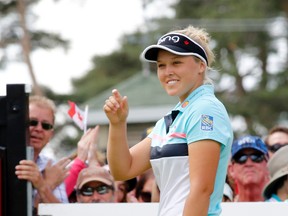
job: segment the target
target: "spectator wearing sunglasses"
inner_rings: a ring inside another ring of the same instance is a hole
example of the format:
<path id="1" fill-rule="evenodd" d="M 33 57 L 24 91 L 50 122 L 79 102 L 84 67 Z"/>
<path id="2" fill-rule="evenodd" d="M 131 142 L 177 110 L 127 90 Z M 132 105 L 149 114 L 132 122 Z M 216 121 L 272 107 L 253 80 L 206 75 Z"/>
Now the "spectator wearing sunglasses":
<path id="1" fill-rule="evenodd" d="M 34 150 L 34 160 L 22 160 L 16 167 L 16 171 L 15 173 L 19 179 L 30 181 L 34 188 L 33 195 L 34 203 L 34 207 L 37 208 L 39 202 L 48 203 L 67 203 L 68 200 L 63 181 L 68 176 L 68 171 L 66 167 L 70 161 L 67 157 L 52 165 L 55 162 L 41 153 L 42 150 L 52 138 L 54 125 L 56 108 L 54 102 L 46 97 L 38 96 L 30 96 L 29 101 L 29 130 L 30 138 L 29 142 Z"/>
<path id="2" fill-rule="evenodd" d="M 265 137 L 265 142 L 267 146 L 269 153 L 270 158 L 274 153 L 282 147 L 288 145 L 288 128 L 283 126 L 276 126 L 272 128 L 271 128 L 266 138 Z"/>
<path id="3" fill-rule="evenodd" d="M 277 151 L 269 160 L 268 163 L 268 167 L 270 176 L 270 180 L 264 189 L 263 194 L 267 202 L 288 202 L 288 146 L 285 146 Z"/>
<path id="4" fill-rule="evenodd" d="M 80 172 L 78 177 L 76 186 L 77 202 L 80 203 L 108 203 L 115 202 L 114 193 L 115 186 L 114 184 L 114 180 L 109 171 L 103 167 L 99 167 L 93 166 L 94 167 L 89 167 L 85 168 Z"/>
<path id="5" fill-rule="evenodd" d="M 269 180 L 269 175 L 267 167 L 267 162 L 269 157 L 267 148 L 261 137 L 248 135 L 240 138 L 234 141 L 232 147 L 232 157 L 228 169 L 230 176 L 232 177 L 235 184 L 235 190 L 237 195 L 234 197 L 234 201 L 241 202 L 249 202 L 264 201 L 262 194 L 263 189 Z"/>

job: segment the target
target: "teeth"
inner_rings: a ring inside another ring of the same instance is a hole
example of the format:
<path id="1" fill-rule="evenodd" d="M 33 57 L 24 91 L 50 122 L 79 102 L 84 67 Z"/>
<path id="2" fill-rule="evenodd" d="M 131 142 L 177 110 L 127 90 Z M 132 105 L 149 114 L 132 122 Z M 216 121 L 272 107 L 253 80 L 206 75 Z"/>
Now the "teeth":
<path id="1" fill-rule="evenodd" d="M 172 80 L 167 82 L 169 84 L 173 84 L 177 82 L 176 80 Z"/>

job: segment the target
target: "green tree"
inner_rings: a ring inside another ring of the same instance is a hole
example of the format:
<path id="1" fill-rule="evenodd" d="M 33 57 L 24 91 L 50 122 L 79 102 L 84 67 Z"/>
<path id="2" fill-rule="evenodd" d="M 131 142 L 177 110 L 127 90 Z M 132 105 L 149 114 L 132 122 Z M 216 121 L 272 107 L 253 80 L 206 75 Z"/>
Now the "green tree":
<path id="1" fill-rule="evenodd" d="M 42 90 L 38 86 L 32 64 L 30 60 L 30 53 L 35 50 L 40 48 L 49 49 L 60 47 L 67 49 L 69 44 L 69 42 L 61 37 L 60 35 L 32 29 L 31 26 L 32 22 L 27 22 L 26 20 L 32 21 L 31 20 L 35 19 L 35 15 L 31 12 L 30 8 L 40 0 L 8 0 L 4 1 L 0 1 L 0 51 L 2 52 L 2 56 L 0 56 L 0 68 L 5 67 L 8 62 L 13 61 L 24 61 L 27 66 L 33 83 L 34 93 L 38 94 L 42 94 Z M 18 50 L 22 50 L 14 56 L 17 56 L 11 60 L 8 56 L 6 51 L 11 47 L 22 47 Z M 30 25 L 26 24 L 29 23 Z"/>
<path id="2" fill-rule="evenodd" d="M 95 56 L 92 61 L 94 66 L 84 77 L 74 80 L 75 94 L 84 100 L 97 94 L 141 69 L 141 65 L 139 61 L 139 54 L 146 45 L 153 43 L 164 33 L 177 27 L 185 27 L 190 24 L 206 28 L 211 34 L 213 39 L 212 43 L 217 57 L 214 67 L 220 70 L 210 75 L 215 81 L 216 93 L 225 104 L 232 118 L 241 117 L 247 125 L 239 133 L 265 134 L 267 130 L 284 119 L 287 121 L 287 111 L 288 105 L 285 99 L 285 92 L 287 92 L 287 75 L 288 71 L 287 48 L 285 54 L 280 57 L 279 42 L 288 41 L 287 26 L 288 3 L 284 0 L 269 1 L 255 0 L 230 1 L 226 0 L 180 0 L 170 6 L 175 12 L 175 17 L 171 18 L 163 17 L 148 20 L 145 32 L 137 32 L 123 37 L 121 49 L 104 56 Z M 159 0 L 143 0 L 143 5 L 147 8 Z M 273 28 L 279 24 L 282 19 L 282 32 L 278 33 Z"/>
<path id="3" fill-rule="evenodd" d="M 219 74 L 217 75 L 218 93 L 226 105 L 230 113 L 234 116 L 242 116 L 245 120 L 248 129 L 243 132 L 255 133 L 259 134 L 263 133 L 262 128 L 266 130 L 278 123 L 284 112 L 287 115 L 288 104 L 284 102 L 285 98 L 284 92 L 288 90 L 287 79 L 288 72 L 287 63 L 287 57 L 283 63 L 279 62 L 276 66 L 269 63 L 269 59 L 278 52 L 276 44 L 278 43 L 280 38 L 287 41 L 287 31 L 277 34 L 273 33 L 273 26 L 277 24 L 277 18 L 282 16 L 284 10 L 282 1 L 266 1 L 256 0 L 252 1 L 246 0 L 236 2 L 225 0 L 220 0 L 216 1 L 197 1 L 199 5 L 193 10 L 192 6 L 190 13 L 201 19 L 201 14 L 206 14 L 206 18 L 218 20 L 218 24 L 214 23 L 219 30 L 212 27 L 212 35 L 216 43 L 215 51 L 218 57 L 218 63 L 216 66 L 220 68 Z M 187 14 L 188 1 L 182 0 L 176 7 L 178 19 L 184 18 Z M 226 79 L 230 82 L 225 89 L 221 89 L 220 83 L 224 83 Z M 249 79 L 254 83 L 251 87 L 246 86 Z M 225 25 L 230 24 L 230 29 L 225 29 Z M 210 30 L 208 24 L 206 29 Z M 184 4 L 180 6 L 182 1 Z"/>
<path id="4" fill-rule="evenodd" d="M 176 15 L 174 19 L 158 19 L 153 23 L 158 24 L 160 32 L 165 32 L 177 27 L 185 27 L 190 24 L 206 28 L 211 33 L 213 40 L 214 48 L 217 58 L 215 66 L 219 71 L 211 75 L 215 81 L 216 89 L 218 95 L 225 104 L 232 117 L 242 117 L 248 126 L 238 133 L 265 134 L 269 128 L 281 122 L 281 120 L 287 120 L 287 113 L 288 105 L 285 100 L 285 93 L 288 89 L 287 81 L 288 69 L 287 48 L 282 61 L 268 61 L 274 56 L 279 55 L 279 45 L 280 40 L 288 42 L 287 21 L 288 2 L 283 0 L 273 1 L 266 1 L 256 0 L 252 1 L 246 0 L 239 1 L 219 0 L 180 0 L 175 4 L 171 6 L 176 10 Z M 279 24 L 282 19 L 282 32 L 276 34 L 273 27 Z M 253 84 L 248 85 L 249 81 Z"/>

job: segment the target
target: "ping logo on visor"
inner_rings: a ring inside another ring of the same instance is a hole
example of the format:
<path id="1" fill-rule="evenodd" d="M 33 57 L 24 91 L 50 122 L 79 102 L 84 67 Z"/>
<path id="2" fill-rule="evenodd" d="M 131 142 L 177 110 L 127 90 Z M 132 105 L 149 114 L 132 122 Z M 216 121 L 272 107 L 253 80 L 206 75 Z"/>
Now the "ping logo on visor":
<path id="1" fill-rule="evenodd" d="M 148 60 L 149 61 L 156 62 L 159 49 L 162 49 L 168 51 L 177 55 L 186 55 L 184 56 L 192 55 L 198 57 L 208 65 L 208 59 L 205 51 L 202 46 L 190 38 L 183 34 L 177 33 L 168 33 L 160 38 L 158 41 L 157 45 L 153 45 L 149 46 L 144 50 L 142 56 L 143 54 L 144 59 Z"/>

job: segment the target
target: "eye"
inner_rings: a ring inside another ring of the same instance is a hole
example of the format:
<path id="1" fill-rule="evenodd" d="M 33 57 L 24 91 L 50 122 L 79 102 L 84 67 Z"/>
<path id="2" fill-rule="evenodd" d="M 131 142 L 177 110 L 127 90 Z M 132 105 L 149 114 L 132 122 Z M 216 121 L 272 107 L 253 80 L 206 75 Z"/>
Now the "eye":
<path id="1" fill-rule="evenodd" d="M 158 63 L 157 66 L 159 68 L 163 68 L 165 65 L 166 64 Z"/>
<path id="2" fill-rule="evenodd" d="M 181 64 L 182 62 L 178 60 L 174 61 L 173 62 L 174 65 Z"/>

